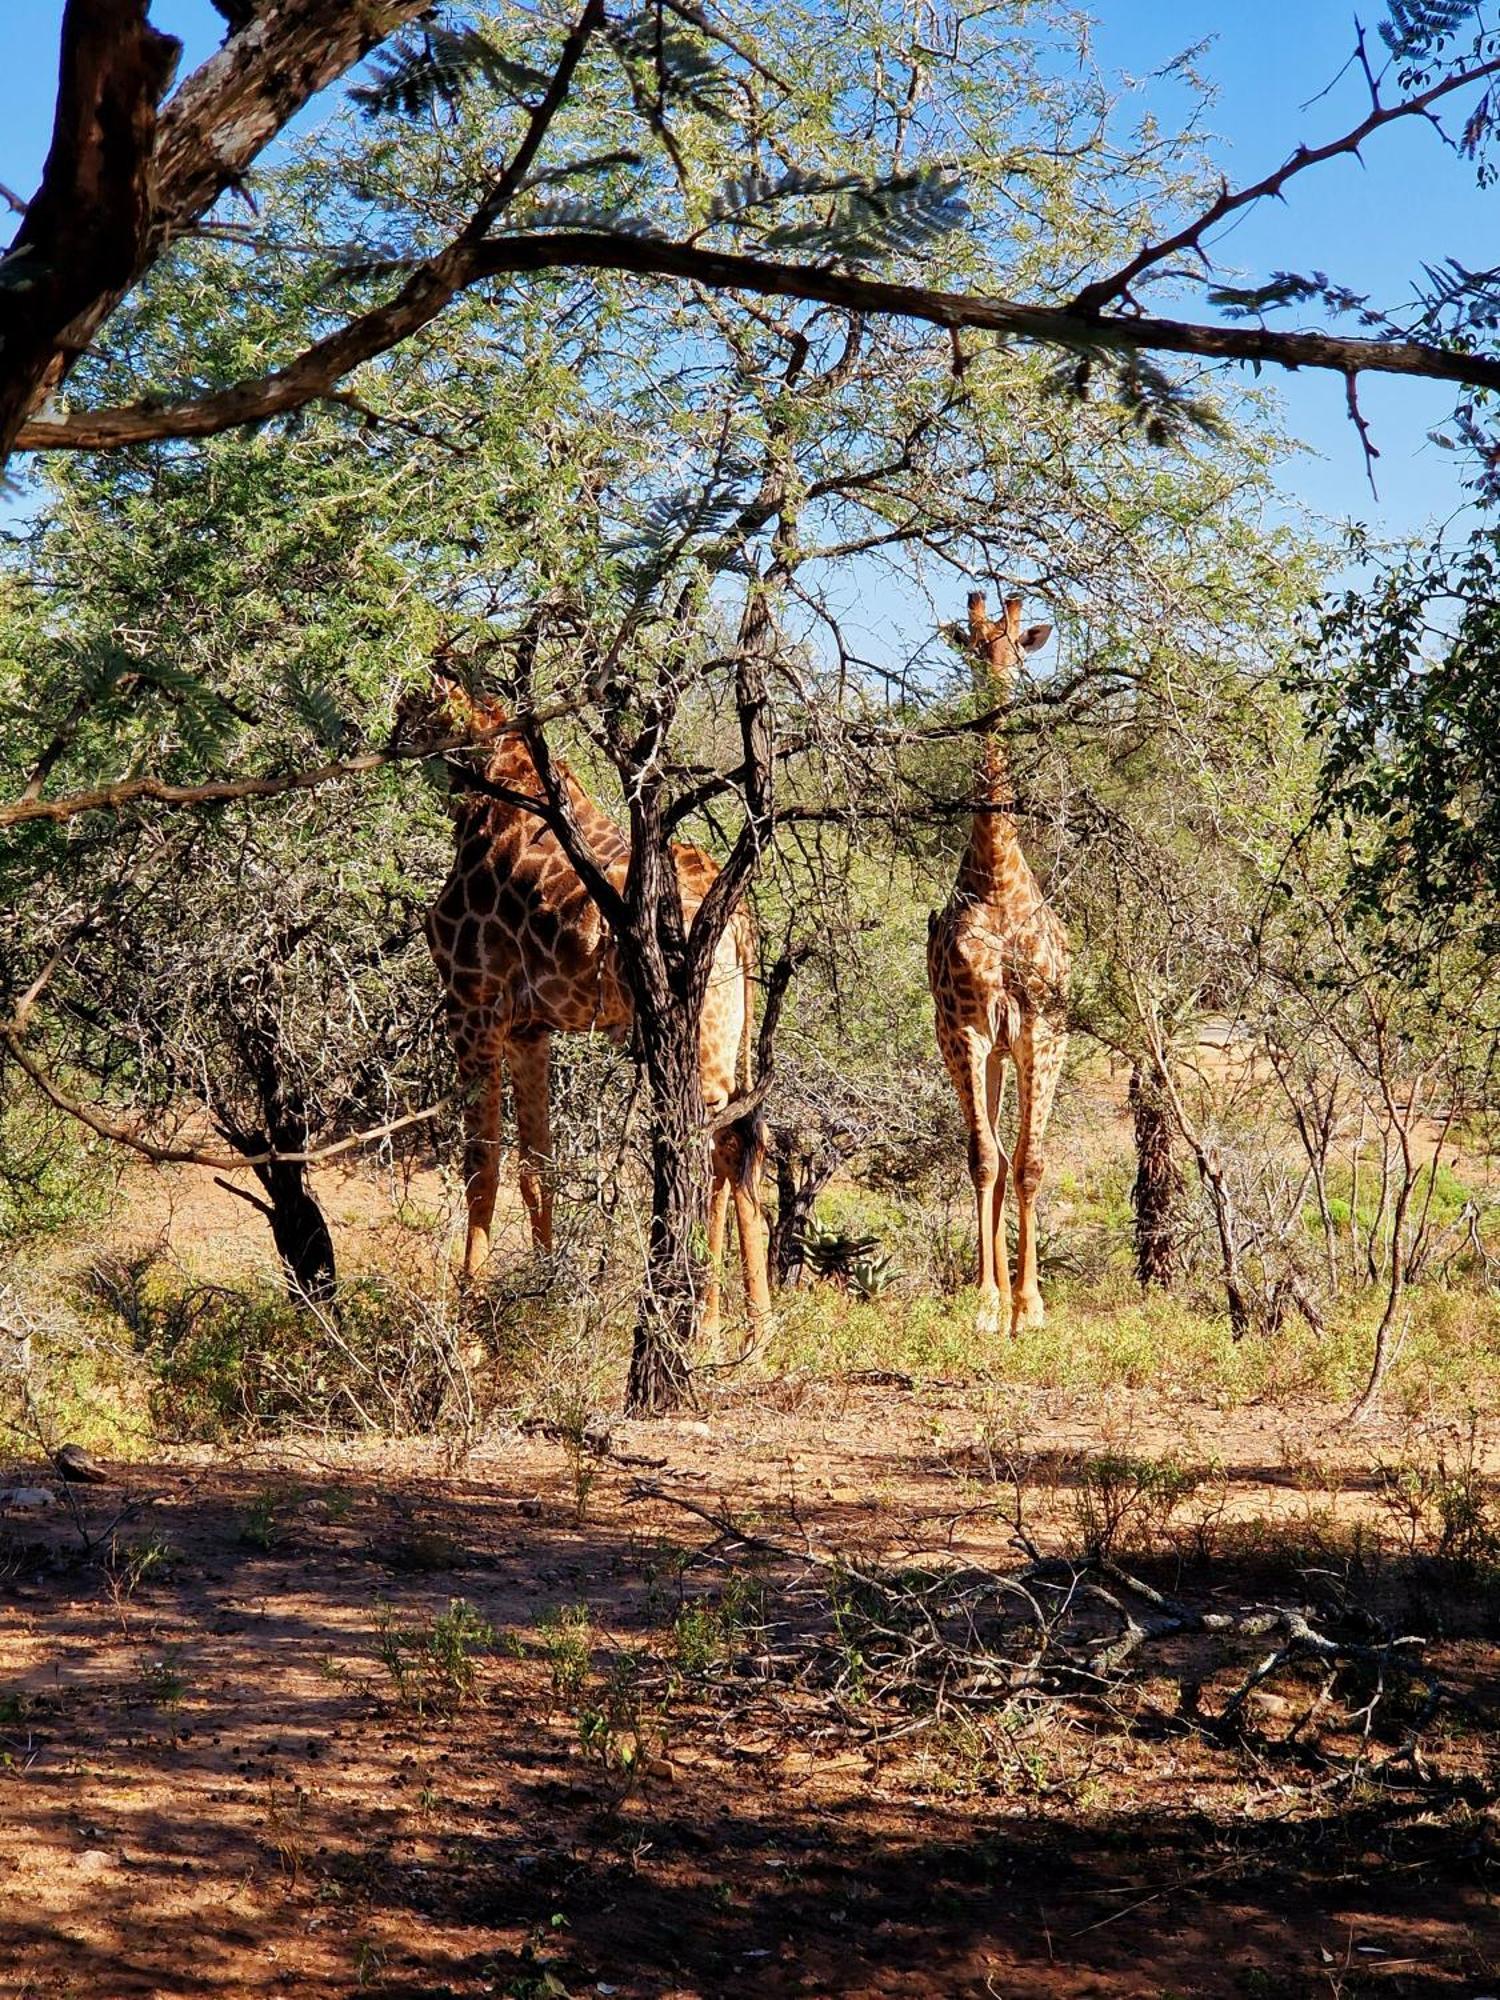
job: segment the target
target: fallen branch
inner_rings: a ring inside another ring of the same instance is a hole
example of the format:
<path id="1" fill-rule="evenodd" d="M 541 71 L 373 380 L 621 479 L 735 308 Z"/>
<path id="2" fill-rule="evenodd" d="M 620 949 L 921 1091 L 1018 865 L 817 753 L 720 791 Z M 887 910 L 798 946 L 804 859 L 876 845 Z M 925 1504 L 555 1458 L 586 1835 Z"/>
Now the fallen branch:
<path id="1" fill-rule="evenodd" d="M 1044 1702 L 1103 1704 L 1111 1712 L 1133 1662 L 1146 1649 L 1180 1635 L 1212 1635 L 1233 1646 L 1272 1636 L 1277 1642 L 1254 1661 L 1216 1713 L 1205 1712 L 1185 1689 L 1181 1720 L 1222 1745 L 1242 1741 L 1246 1705 L 1255 1692 L 1280 1673 L 1308 1661 L 1373 1673 L 1376 1688 L 1355 1719 L 1363 1723 L 1359 1756 L 1335 1780 L 1346 1783 L 1362 1769 L 1376 1711 L 1392 1683 L 1421 1685 L 1425 1699 L 1397 1749 L 1377 1768 L 1387 1773 L 1407 1764 L 1420 1782 L 1427 1777 L 1420 1738 L 1445 1705 L 1492 1725 L 1480 1703 L 1436 1675 L 1422 1658 L 1427 1641 L 1413 1634 L 1355 1640 L 1319 1629 L 1311 1613 L 1291 1605 L 1261 1604 L 1234 1611 L 1197 1607 L 1154 1587 L 1099 1550 L 1072 1559 L 1041 1554 L 1020 1529 L 1016 1543 L 1026 1561 L 1012 1571 L 936 1558 L 894 1567 L 860 1563 L 804 1540 L 800 1547 L 743 1525 L 728 1511 L 638 1478 L 627 1500 L 671 1506 L 714 1531 L 707 1553 L 728 1564 L 742 1556 L 810 1574 L 818 1580 L 812 1619 L 792 1644 L 779 1650 L 782 1670 L 804 1690 L 822 1688 L 844 1721 L 886 1741 L 910 1731 L 912 1713 L 934 1721 L 950 1713 L 1019 1713 Z M 1293 1744 L 1306 1716 L 1284 1741 Z"/>

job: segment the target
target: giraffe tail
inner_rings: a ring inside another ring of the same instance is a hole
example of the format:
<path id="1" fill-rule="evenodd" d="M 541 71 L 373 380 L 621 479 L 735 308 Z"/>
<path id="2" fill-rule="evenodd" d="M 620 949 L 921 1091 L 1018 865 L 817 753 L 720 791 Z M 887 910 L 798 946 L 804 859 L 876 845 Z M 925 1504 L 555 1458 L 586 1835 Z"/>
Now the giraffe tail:
<path id="1" fill-rule="evenodd" d="M 989 1007 L 992 1043 L 998 1048 L 1013 1048 L 1019 1040 L 1022 1029 L 1022 1009 L 1018 995 L 1008 987 L 992 996 Z"/>

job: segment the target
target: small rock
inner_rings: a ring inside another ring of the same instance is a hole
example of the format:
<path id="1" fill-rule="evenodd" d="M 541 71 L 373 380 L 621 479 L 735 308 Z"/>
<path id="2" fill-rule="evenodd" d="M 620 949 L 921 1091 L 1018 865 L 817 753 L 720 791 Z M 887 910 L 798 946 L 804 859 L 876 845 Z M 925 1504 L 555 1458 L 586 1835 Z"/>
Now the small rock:
<path id="1" fill-rule="evenodd" d="M 675 1783 L 679 1774 L 676 1766 L 668 1759 L 657 1757 L 642 1759 L 641 1768 L 644 1777 L 662 1782 Z"/>
<path id="2" fill-rule="evenodd" d="M 77 1483 L 101 1484 L 108 1483 L 110 1474 L 84 1447 L 70 1443 L 60 1447 L 53 1456 L 58 1471 L 64 1480 Z"/>
<path id="3" fill-rule="evenodd" d="M 684 1419 L 679 1421 L 676 1427 L 683 1436 L 708 1437 L 713 1435 L 712 1428 L 708 1422 L 701 1419 Z"/>
<path id="4" fill-rule="evenodd" d="M 1289 1719 L 1298 1712 L 1297 1705 L 1290 1700 L 1269 1690 L 1257 1689 L 1246 1696 L 1243 1706 L 1250 1712 L 1268 1720 Z"/>
<path id="5" fill-rule="evenodd" d="M 50 1489 L 35 1487 L 17 1487 L 0 1496 L 0 1510 L 19 1513 L 44 1511 L 57 1505 L 56 1497 Z"/>

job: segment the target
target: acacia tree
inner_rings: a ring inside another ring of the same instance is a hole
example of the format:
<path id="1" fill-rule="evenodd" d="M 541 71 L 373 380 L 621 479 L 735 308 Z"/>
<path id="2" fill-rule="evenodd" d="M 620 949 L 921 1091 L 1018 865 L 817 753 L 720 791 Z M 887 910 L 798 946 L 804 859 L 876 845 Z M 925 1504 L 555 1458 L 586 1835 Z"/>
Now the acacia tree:
<path id="1" fill-rule="evenodd" d="M 1266 1037 L 1280 1082 L 1295 1105 L 1301 1084 L 1298 1129 L 1312 1170 L 1319 1167 L 1320 1208 L 1327 1228 L 1326 1170 L 1331 1158 L 1348 1162 L 1347 1233 L 1360 1261 L 1354 1278 L 1377 1288 L 1383 1298 L 1367 1382 L 1353 1414 L 1372 1408 L 1397 1345 L 1404 1294 L 1435 1246 L 1434 1202 L 1445 1148 L 1469 1115 L 1489 1100 L 1497 1045 L 1493 1023 L 1495 958 L 1437 926 L 1392 909 L 1373 914 L 1364 903 L 1359 854 L 1349 855 L 1343 838 L 1305 829 L 1285 853 L 1256 930 L 1257 969 L 1265 990 Z M 1320 1101 L 1319 1076 L 1328 1080 Z"/>
<path id="2" fill-rule="evenodd" d="M 1487 520 L 1455 548 L 1447 540 L 1379 562 L 1369 581 L 1326 601 L 1315 646 L 1302 659 L 1297 679 L 1322 756 L 1320 821 L 1350 836 L 1351 884 L 1363 913 L 1395 915 L 1389 946 L 1422 957 L 1440 943 L 1463 941 L 1486 955 L 1500 947 L 1500 653 L 1500 529 Z"/>

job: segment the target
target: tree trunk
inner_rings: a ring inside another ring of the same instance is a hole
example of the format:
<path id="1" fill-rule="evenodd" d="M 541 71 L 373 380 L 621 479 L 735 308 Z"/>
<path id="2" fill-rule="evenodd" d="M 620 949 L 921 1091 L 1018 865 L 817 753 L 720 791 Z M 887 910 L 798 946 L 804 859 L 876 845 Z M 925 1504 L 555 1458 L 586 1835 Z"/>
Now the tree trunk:
<path id="1" fill-rule="evenodd" d="M 637 1006 L 637 1030 L 650 1090 L 652 1209 L 644 1283 L 640 1299 L 627 1391 L 627 1411 L 643 1415 L 665 1414 L 692 1399 L 691 1360 L 697 1335 L 700 1305 L 699 1253 L 704 1234 L 708 1164 L 703 1118 L 697 1024 L 689 1007 L 675 1002 L 653 1019 Z"/>
<path id="2" fill-rule="evenodd" d="M 0 466 L 4 463 L 27 412 L 44 389 L 57 386 L 91 338 L 87 312 L 99 299 L 122 291 L 145 260 L 152 215 L 151 158 L 157 135 L 157 106 L 173 73 L 181 44 L 150 25 L 147 0 L 70 0 L 63 11 L 59 86 L 52 139 L 43 178 L 3 259 L 0 296 Z"/>
<path id="3" fill-rule="evenodd" d="M 803 1240 L 817 1197 L 832 1176 L 840 1156 L 827 1148 L 799 1149 L 795 1136 L 777 1131 L 774 1150 L 777 1196 L 777 1218 L 770 1237 L 769 1262 L 773 1284 L 779 1289 L 797 1282 L 804 1265 Z"/>
<path id="4" fill-rule="evenodd" d="M 792 1283 L 803 1266 L 802 1235 L 812 1205 L 805 1178 L 797 1176 L 792 1148 L 778 1138 L 775 1156 L 777 1199 L 777 1218 L 770 1235 L 769 1260 L 773 1283 L 778 1290 Z"/>
<path id="5" fill-rule="evenodd" d="M 308 1185 L 305 1165 L 294 1162 L 276 1162 L 254 1169 L 268 1198 L 266 1206 L 275 1245 L 285 1272 L 289 1292 L 294 1302 L 325 1303 L 336 1294 L 337 1278 L 334 1247 L 325 1217 Z"/>
<path id="6" fill-rule="evenodd" d="M 1214 1153 L 1201 1144 L 1195 1142 L 1194 1153 L 1201 1179 L 1208 1194 L 1220 1246 L 1222 1279 L 1232 1339 L 1241 1340 L 1250 1330 L 1251 1314 L 1240 1272 L 1236 1220 L 1232 1198 Z"/>
<path id="7" fill-rule="evenodd" d="M 1144 1290 L 1154 1286 L 1170 1290 L 1175 1272 L 1175 1248 L 1173 1238 L 1173 1212 L 1181 1185 L 1172 1145 L 1173 1126 L 1159 1085 L 1136 1063 L 1132 1068 L 1129 1090 L 1137 1158 L 1137 1173 L 1132 1190 L 1137 1277 Z"/>

